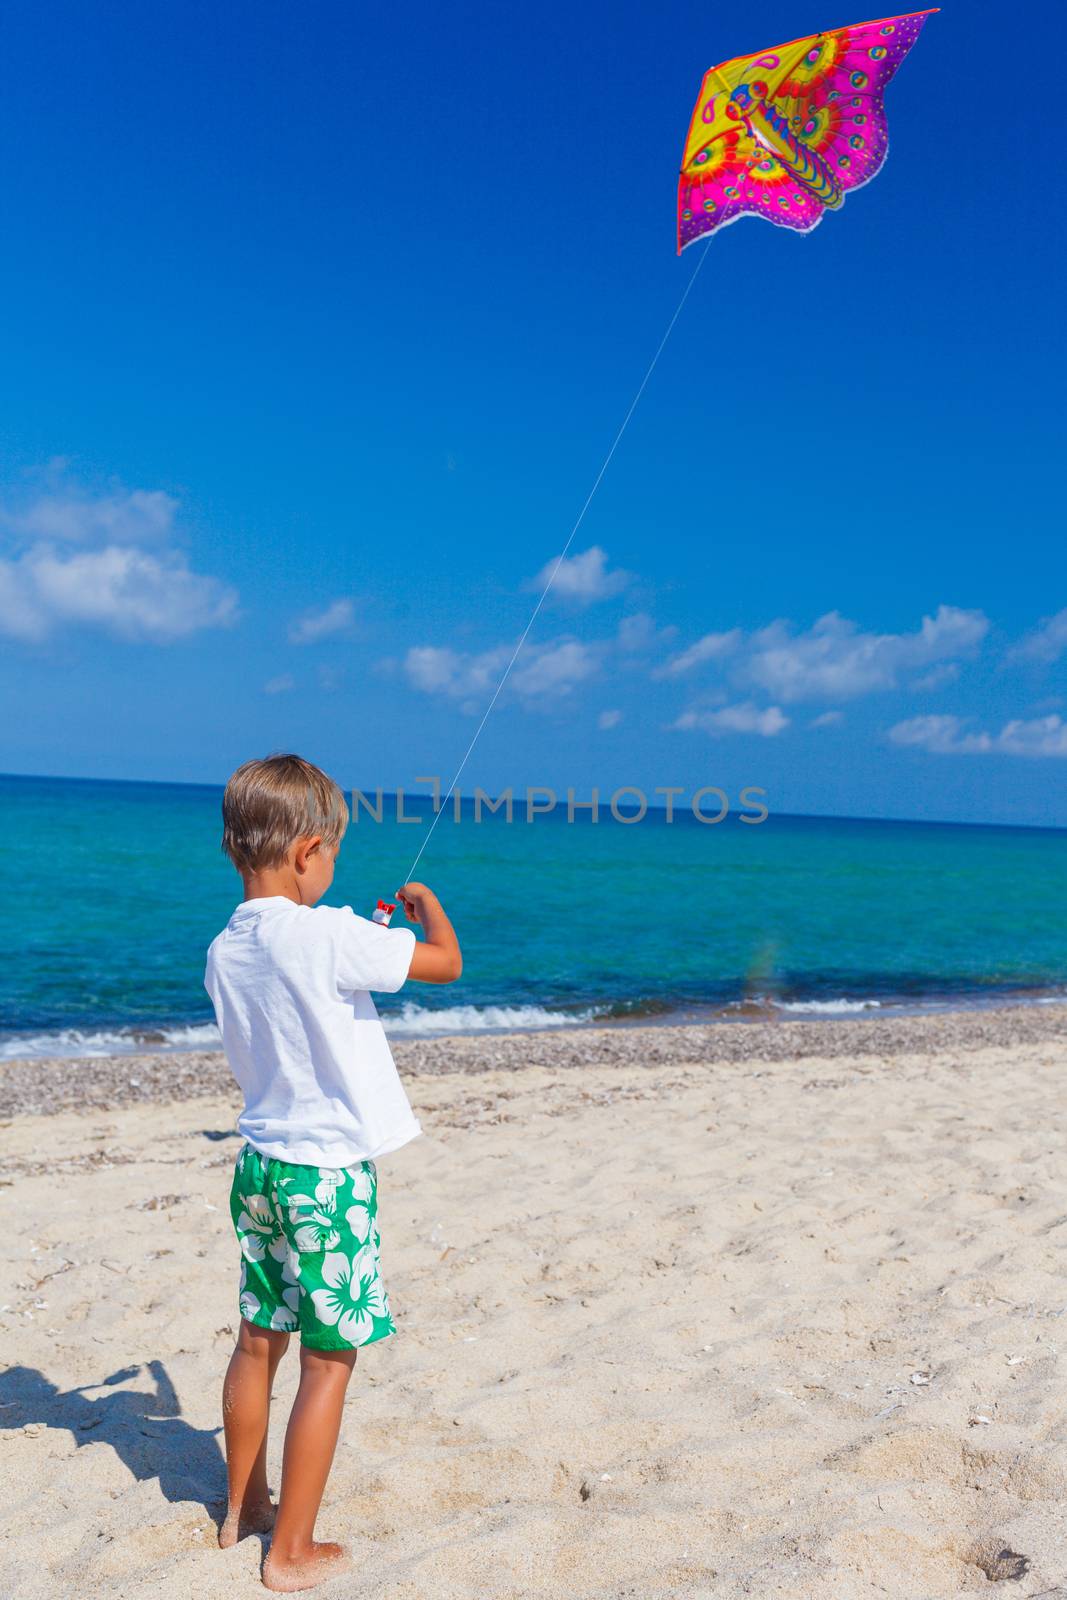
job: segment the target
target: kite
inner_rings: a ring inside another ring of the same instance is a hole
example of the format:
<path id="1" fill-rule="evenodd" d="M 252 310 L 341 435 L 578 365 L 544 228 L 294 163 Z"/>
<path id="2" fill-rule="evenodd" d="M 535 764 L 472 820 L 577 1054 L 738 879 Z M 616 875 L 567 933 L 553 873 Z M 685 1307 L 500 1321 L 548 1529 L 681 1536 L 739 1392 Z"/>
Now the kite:
<path id="1" fill-rule="evenodd" d="M 868 182 L 879 172 L 889 149 L 883 91 L 916 41 L 932 9 L 815 34 L 757 54 L 735 58 L 710 69 L 705 75 L 686 139 L 678 192 L 678 253 L 698 239 L 749 214 L 802 233 L 814 229 L 827 211 L 841 207 L 847 192 Z"/>

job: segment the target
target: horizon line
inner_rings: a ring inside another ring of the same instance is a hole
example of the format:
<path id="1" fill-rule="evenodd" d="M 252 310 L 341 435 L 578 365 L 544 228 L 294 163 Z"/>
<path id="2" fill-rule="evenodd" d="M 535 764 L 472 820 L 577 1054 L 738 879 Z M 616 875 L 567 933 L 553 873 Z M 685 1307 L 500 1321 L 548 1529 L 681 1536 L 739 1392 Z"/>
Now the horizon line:
<path id="1" fill-rule="evenodd" d="M 779 811 L 769 808 L 769 817 L 794 820 L 837 822 L 875 823 L 922 827 L 971 828 L 1061 833 L 1067 832 L 1067 824 L 982 821 L 968 821 L 939 818 L 873 816 L 835 813 Z M 0 771 L 0 780 L 48 781 L 93 785 L 118 785 L 209 790 L 222 793 L 226 783 L 182 780 L 82 776 L 52 773 L 21 773 Z M 400 797 L 405 801 L 432 801 L 432 794 L 424 790 L 414 791 L 381 788 L 382 799 Z M 340 786 L 345 794 L 378 794 L 377 786 L 369 790 L 350 784 Z M 667 806 L 648 803 L 645 810 L 666 815 Z M 592 801 L 574 800 L 575 808 L 587 809 Z M 731 806 L 726 815 L 734 815 L 745 809 Z M 461 800 L 473 801 L 473 794 L 461 795 Z M 489 799 L 499 801 L 499 795 L 491 795 Z M 522 787 L 545 788 L 543 784 Z M 608 807 L 609 799 L 598 802 Z M 543 812 L 546 818 L 553 813 Z M 557 798 L 556 805 L 564 803 Z"/>

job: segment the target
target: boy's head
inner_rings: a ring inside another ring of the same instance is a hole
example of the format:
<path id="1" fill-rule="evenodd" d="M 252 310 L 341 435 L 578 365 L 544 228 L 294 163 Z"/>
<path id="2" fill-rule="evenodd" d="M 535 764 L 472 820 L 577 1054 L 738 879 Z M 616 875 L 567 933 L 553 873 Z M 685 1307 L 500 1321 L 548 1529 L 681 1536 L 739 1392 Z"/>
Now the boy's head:
<path id="1" fill-rule="evenodd" d="M 300 878 L 300 898 L 314 904 L 331 883 L 335 858 L 350 815 L 340 787 L 317 767 L 293 754 L 281 754 L 246 762 L 233 773 L 223 794 L 223 849 L 245 880 L 289 868 Z"/>

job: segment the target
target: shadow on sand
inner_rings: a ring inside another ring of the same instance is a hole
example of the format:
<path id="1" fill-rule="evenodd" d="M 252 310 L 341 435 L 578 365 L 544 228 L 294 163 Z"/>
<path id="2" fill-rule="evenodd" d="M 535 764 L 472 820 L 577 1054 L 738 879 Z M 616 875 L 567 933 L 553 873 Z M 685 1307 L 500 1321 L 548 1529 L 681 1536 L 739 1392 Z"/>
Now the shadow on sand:
<path id="1" fill-rule="evenodd" d="M 36 1369 L 18 1365 L 0 1374 L 0 1429 L 13 1430 L 32 1424 L 70 1431 L 77 1446 L 99 1440 L 108 1443 L 138 1481 L 157 1479 L 167 1502 L 194 1501 L 204 1505 L 217 1522 L 225 1500 L 226 1478 L 224 1457 L 216 1436 L 222 1429 L 196 1429 L 183 1419 L 176 1391 L 163 1363 L 153 1359 L 143 1367 L 134 1365 L 117 1371 L 97 1384 L 86 1384 L 64 1391 Z M 119 1388 L 141 1372 L 149 1374 L 154 1390 Z"/>

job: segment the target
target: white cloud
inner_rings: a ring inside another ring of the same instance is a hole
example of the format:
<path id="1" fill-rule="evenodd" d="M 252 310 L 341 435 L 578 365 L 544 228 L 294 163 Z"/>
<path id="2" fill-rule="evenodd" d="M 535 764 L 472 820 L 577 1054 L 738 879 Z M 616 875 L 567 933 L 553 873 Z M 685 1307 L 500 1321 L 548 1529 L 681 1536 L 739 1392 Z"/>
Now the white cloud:
<path id="1" fill-rule="evenodd" d="M 926 692 L 935 690 L 958 680 L 960 673 L 959 663 L 953 662 L 945 662 L 936 666 L 920 678 L 915 680 L 911 686 L 915 690 Z"/>
<path id="2" fill-rule="evenodd" d="M 718 660 L 733 653 L 741 643 L 742 631 L 736 628 L 725 632 L 707 634 L 685 650 L 674 656 L 654 671 L 653 677 L 658 679 L 679 677 L 710 660 Z"/>
<path id="3" fill-rule="evenodd" d="M 1041 624 L 1018 643 L 1010 653 L 1009 659 L 1033 660 L 1044 663 L 1054 663 L 1067 649 L 1067 607 L 1051 617 L 1043 620 Z"/>
<path id="4" fill-rule="evenodd" d="M 58 492 L 41 494 L 21 510 L 0 510 L 0 527 L 26 540 L 36 540 L 127 545 L 165 541 L 170 538 L 178 506 L 177 500 L 163 491 L 127 490 L 117 489 L 97 497 L 75 489 L 63 489 Z"/>
<path id="5" fill-rule="evenodd" d="M 0 560 L 0 632 L 27 640 L 41 640 L 63 623 L 98 626 L 124 639 L 168 642 L 204 628 L 227 625 L 236 618 L 236 593 L 216 579 L 191 572 L 180 553 L 169 552 L 161 558 L 132 548 L 112 546 L 99 550 L 60 554 L 47 545 L 38 545 L 14 560 Z"/>
<path id="6" fill-rule="evenodd" d="M 617 634 L 618 648 L 626 654 L 636 654 L 667 643 L 676 636 L 678 630 L 674 625 L 657 626 L 652 618 L 645 613 L 638 613 L 621 619 Z"/>
<path id="7" fill-rule="evenodd" d="M 447 647 L 417 646 L 409 649 L 403 660 L 404 671 L 413 687 L 427 693 L 443 694 L 460 699 L 492 692 L 509 657 L 509 651 L 504 647 L 476 654 L 459 652 Z"/>
<path id="8" fill-rule="evenodd" d="M 1030 757 L 1067 757 L 1067 723 L 1056 714 L 1029 720 L 1015 719 L 1006 724 L 995 740 L 997 750 L 1009 754 Z"/>
<path id="9" fill-rule="evenodd" d="M 577 641 L 567 641 L 538 650 L 524 665 L 522 656 L 512 674 L 511 683 L 522 698 L 532 699 L 569 694 L 576 684 L 589 678 L 597 671 L 598 655 L 591 647 Z"/>
<path id="10" fill-rule="evenodd" d="M 933 754 L 1003 754 L 1033 758 L 1067 757 L 1067 723 L 1054 713 L 1044 717 L 1027 720 L 1017 719 L 1010 721 L 995 735 L 987 732 L 967 732 L 966 720 L 950 715 L 920 716 L 897 724 L 889 730 L 889 740 L 901 746 L 922 748 Z"/>
<path id="11" fill-rule="evenodd" d="M 492 696 L 513 649 L 506 645 L 478 653 L 459 652 L 447 647 L 413 646 L 404 657 L 404 671 L 411 685 L 425 693 L 442 694 L 465 703 L 464 710 L 472 710 Z M 567 695 L 579 683 L 593 676 L 599 668 L 601 650 L 566 638 L 539 646 L 526 645 L 509 677 L 507 690 L 528 704 L 553 702 Z"/>
<path id="12" fill-rule="evenodd" d="M 925 616 L 918 631 L 912 634 L 863 634 L 855 624 L 834 611 L 823 616 L 805 633 L 793 636 L 784 622 L 777 622 L 753 636 L 743 676 L 770 694 L 787 702 L 824 698 L 849 698 L 895 687 L 902 673 L 975 652 L 988 630 L 988 619 L 980 612 L 942 605 L 934 617 Z"/>
<path id="13" fill-rule="evenodd" d="M 311 644 L 348 629 L 352 624 L 354 616 L 354 605 L 350 598 L 344 597 L 336 600 L 320 611 L 307 611 L 291 623 L 288 630 L 288 636 L 291 643 L 302 645 Z"/>
<path id="14" fill-rule="evenodd" d="M 77 490 L 65 489 L 41 495 L 17 510 L 0 508 L 0 530 L 7 535 L 8 552 L 0 557 L 0 635 L 40 642 L 63 624 L 97 627 L 124 639 L 165 643 L 203 629 L 231 624 L 237 616 L 237 592 L 215 578 L 192 571 L 183 553 L 173 543 L 177 500 L 161 491 L 118 490 L 96 497 Z"/>
<path id="15" fill-rule="evenodd" d="M 424 646 L 410 648 L 404 659 L 404 669 L 413 687 L 429 693 L 444 692 L 456 693 L 455 688 L 462 658 L 450 648 Z"/>
<path id="16" fill-rule="evenodd" d="M 808 723 L 809 728 L 814 729 L 838 725 L 843 721 L 843 713 L 838 710 L 830 710 L 814 718 Z"/>
<path id="17" fill-rule="evenodd" d="M 594 546 L 586 551 L 558 562 L 554 559 L 545 564 L 539 573 L 524 586 L 529 589 L 543 590 L 552 578 L 550 597 L 570 601 L 584 605 L 607 598 L 618 593 L 629 584 L 632 575 L 620 569 L 613 572 L 607 571 L 607 554 L 600 546 Z"/>
<path id="18" fill-rule="evenodd" d="M 282 674 L 268 680 L 264 685 L 264 693 L 274 695 L 291 691 L 295 686 L 292 674 Z"/>
<path id="19" fill-rule="evenodd" d="M 623 713 L 617 709 L 603 710 L 599 715 L 597 721 L 598 730 L 608 731 L 618 726 L 623 718 Z"/>
<path id="20" fill-rule="evenodd" d="M 750 701 L 738 704 L 725 706 L 717 710 L 691 710 L 684 713 L 670 726 L 678 731 L 701 730 L 715 736 L 730 733 L 749 733 L 767 737 L 774 737 L 788 727 L 790 719 L 784 715 L 778 705 L 760 709 Z"/>
<path id="21" fill-rule="evenodd" d="M 963 734 L 964 720 L 956 716 L 931 714 L 908 719 L 893 726 L 889 731 L 888 738 L 897 745 L 923 748 L 934 753 L 983 753 L 991 748 L 988 734 Z"/>

